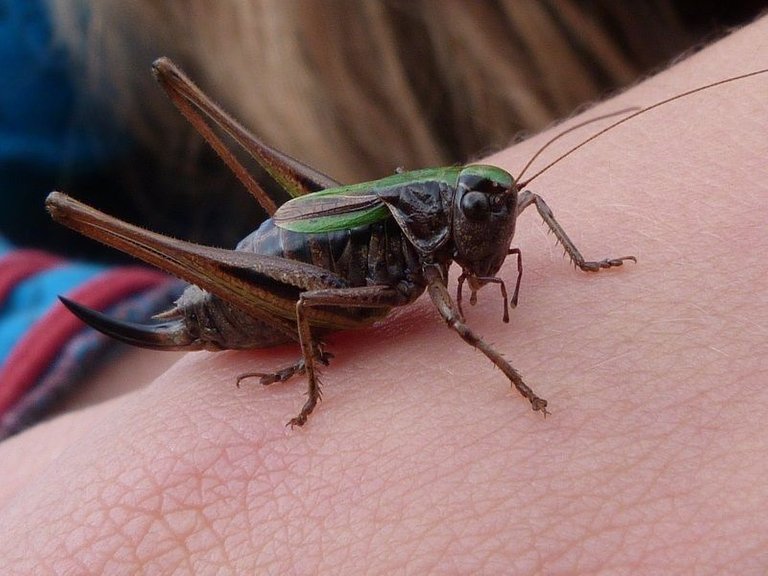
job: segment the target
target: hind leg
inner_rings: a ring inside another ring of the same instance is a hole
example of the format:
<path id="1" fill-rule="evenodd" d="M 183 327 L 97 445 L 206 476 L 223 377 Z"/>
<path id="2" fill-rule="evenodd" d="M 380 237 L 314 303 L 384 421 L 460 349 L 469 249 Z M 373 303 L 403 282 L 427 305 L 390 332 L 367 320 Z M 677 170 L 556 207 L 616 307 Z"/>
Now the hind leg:
<path id="1" fill-rule="evenodd" d="M 258 377 L 261 385 L 269 385 L 278 382 L 284 382 L 296 375 L 306 373 L 306 368 L 303 356 L 297 361 L 274 372 L 250 372 L 239 374 L 236 380 L 236 385 L 240 387 L 241 382 L 246 379 Z M 320 349 L 317 360 L 327 367 L 333 355 Z"/>

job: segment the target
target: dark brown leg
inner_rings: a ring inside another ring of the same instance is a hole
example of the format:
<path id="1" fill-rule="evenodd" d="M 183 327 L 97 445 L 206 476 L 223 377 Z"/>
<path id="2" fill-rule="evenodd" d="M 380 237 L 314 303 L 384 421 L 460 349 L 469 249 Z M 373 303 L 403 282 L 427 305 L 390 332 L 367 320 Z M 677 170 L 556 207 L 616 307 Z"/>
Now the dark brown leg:
<path id="1" fill-rule="evenodd" d="M 636 262 L 635 256 L 626 256 L 618 258 L 609 258 L 599 261 L 586 261 L 564 230 L 556 220 L 551 210 L 541 196 L 526 190 L 521 193 L 518 202 L 518 209 L 520 213 L 531 204 L 535 204 L 539 214 L 568 254 L 574 265 L 585 271 L 594 272 L 602 269 L 620 266 L 626 261 L 630 260 Z"/>
<path id="2" fill-rule="evenodd" d="M 315 361 L 319 359 L 323 362 L 324 354 L 320 349 L 311 332 L 312 308 L 322 306 L 331 306 L 361 308 L 381 308 L 386 309 L 404 302 L 407 298 L 401 293 L 391 288 L 374 286 L 370 287 L 314 290 L 302 293 L 296 307 L 296 312 L 298 331 L 302 348 L 304 368 L 308 379 L 307 399 L 299 414 L 288 422 L 291 427 L 303 425 L 321 398 L 320 382 L 317 374 Z"/>
<path id="3" fill-rule="evenodd" d="M 526 385 L 518 372 L 495 350 L 472 331 L 463 321 L 447 290 L 442 274 L 436 266 L 425 266 L 424 270 L 428 283 L 428 292 L 437 309 L 450 328 L 457 332 L 463 340 L 483 353 L 505 374 L 522 396 L 529 400 L 534 411 L 542 411 L 545 416 L 550 413 L 546 410 L 547 401 L 537 396 L 530 387 Z"/>
<path id="4" fill-rule="evenodd" d="M 242 149 L 249 156 L 255 159 L 279 182 L 300 183 L 303 193 L 320 189 L 337 186 L 337 182 L 314 169 L 267 145 L 252 134 L 201 91 L 173 62 L 166 58 L 161 58 L 154 62 L 153 67 L 156 79 L 173 103 L 191 124 L 206 140 L 271 217 L 277 209 L 276 204 L 238 159 L 234 151 L 214 130 L 214 124 L 228 134 Z"/>
<path id="5" fill-rule="evenodd" d="M 250 372 L 241 374 L 237 377 L 236 384 L 239 388 L 241 382 L 247 379 L 256 377 L 260 378 L 260 384 L 264 386 L 279 382 L 284 382 L 296 375 L 305 373 L 305 363 L 303 357 L 291 364 L 273 372 Z M 333 355 L 331 353 L 321 351 L 318 359 L 323 365 L 328 366 Z"/>

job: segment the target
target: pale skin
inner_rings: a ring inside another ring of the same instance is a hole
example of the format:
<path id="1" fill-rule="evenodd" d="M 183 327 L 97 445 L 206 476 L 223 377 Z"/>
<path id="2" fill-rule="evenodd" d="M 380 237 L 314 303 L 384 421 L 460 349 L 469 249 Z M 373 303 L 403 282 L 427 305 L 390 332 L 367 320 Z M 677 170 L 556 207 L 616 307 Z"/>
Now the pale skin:
<path id="1" fill-rule="evenodd" d="M 322 372 L 324 399 L 303 429 L 283 427 L 302 404 L 303 379 L 262 389 L 255 383 L 233 386 L 238 373 L 275 369 L 296 359 L 295 346 L 255 352 L 190 353 L 166 370 L 159 365 L 175 357 L 135 351 L 103 375 L 96 391 L 120 382 L 133 389 L 102 403 L 66 413 L 0 445 L 0 553 L 5 573 L 215 573 L 585 573 L 759 573 L 768 561 L 768 397 L 767 202 L 768 74 L 707 92 L 643 116 L 593 143 L 532 183 L 588 259 L 635 254 L 639 262 L 593 275 L 571 270 L 532 208 L 521 217 L 513 244 L 523 250 L 524 273 L 519 305 L 505 326 L 497 288 L 481 290 L 477 307 L 465 306 L 468 324 L 504 354 L 550 407 L 546 420 L 510 389 L 501 373 L 442 324 L 426 296 L 374 328 L 331 336 L 327 346 L 337 357 Z M 689 88 L 767 66 L 768 19 L 763 19 L 591 113 L 595 115 L 633 104 L 646 105 Z M 549 135 L 543 135 L 488 160 L 514 172 Z M 516 269 L 511 258 L 500 274 L 512 286 Z"/>

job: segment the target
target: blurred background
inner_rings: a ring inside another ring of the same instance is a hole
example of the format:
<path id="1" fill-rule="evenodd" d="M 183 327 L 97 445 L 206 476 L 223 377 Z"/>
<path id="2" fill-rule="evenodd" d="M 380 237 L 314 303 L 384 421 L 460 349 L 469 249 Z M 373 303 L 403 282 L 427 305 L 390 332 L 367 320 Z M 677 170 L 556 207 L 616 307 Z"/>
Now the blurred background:
<path id="1" fill-rule="evenodd" d="M 121 257 L 50 222 L 42 206 L 47 192 L 56 188 L 127 220 L 161 232 L 213 245 L 231 246 L 264 219 L 264 214 L 225 167 L 194 133 L 153 82 L 149 65 L 161 55 L 172 57 L 199 86 L 263 140 L 345 183 L 390 175 L 396 167 L 415 168 L 465 162 L 513 142 L 638 79 L 758 16 L 768 1 L 600 0 L 222 0 L 0 0 L 0 191 L 5 205 L 0 212 L 0 234 L 17 245 L 42 247 L 74 256 L 117 259 Z"/>

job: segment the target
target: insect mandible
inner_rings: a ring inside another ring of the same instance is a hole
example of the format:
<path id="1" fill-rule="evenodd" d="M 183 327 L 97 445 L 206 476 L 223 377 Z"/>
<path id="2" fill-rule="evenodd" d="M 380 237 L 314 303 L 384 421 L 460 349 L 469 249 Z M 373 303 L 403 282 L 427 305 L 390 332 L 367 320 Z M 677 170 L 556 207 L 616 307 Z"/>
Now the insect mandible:
<path id="1" fill-rule="evenodd" d="M 499 285 L 504 302 L 503 321 L 509 322 L 508 304 L 517 305 L 522 269 L 520 249 L 510 247 L 518 215 L 532 204 L 576 266 L 588 272 L 620 266 L 633 255 L 590 262 L 583 257 L 542 198 L 524 187 L 555 163 L 613 127 L 665 103 L 723 83 L 766 72 L 762 70 L 700 87 L 630 113 L 576 146 L 523 182 L 497 167 L 480 164 L 402 172 L 371 182 L 343 185 L 260 141 L 207 97 L 169 59 L 161 58 L 152 65 L 156 78 L 175 105 L 211 145 L 271 217 L 232 250 L 210 248 L 156 234 L 108 216 L 60 192 L 51 192 L 45 203 L 53 219 L 85 235 L 146 261 L 191 283 L 171 309 L 154 317 L 161 322 L 143 325 L 119 321 L 62 297 L 62 302 L 80 319 L 102 332 L 131 345 L 164 350 L 209 350 L 263 348 L 294 341 L 301 345 L 301 359 L 273 373 L 247 373 L 237 378 L 259 377 L 265 386 L 305 372 L 308 380 L 307 401 L 288 425 L 302 426 L 321 398 L 317 364 L 327 365 L 331 357 L 318 339 L 329 332 L 364 327 L 384 318 L 394 307 L 409 305 L 426 291 L 447 325 L 496 365 L 535 410 L 548 415 L 547 402 L 532 390 L 508 361 L 466 325 L 462 311 L 463 286 L 468 285 L 473 304 L 478 290 L 488 284 Z M 214 129 L 214 125 L 228 134 L 292 198 L 278 207 Z M 510 254 L 517 258 L 518 273 L 511 300 L 498 272 Z M 455 301 L 447 290 L 448 269 L 454 261 L 461 267 Z"/>

